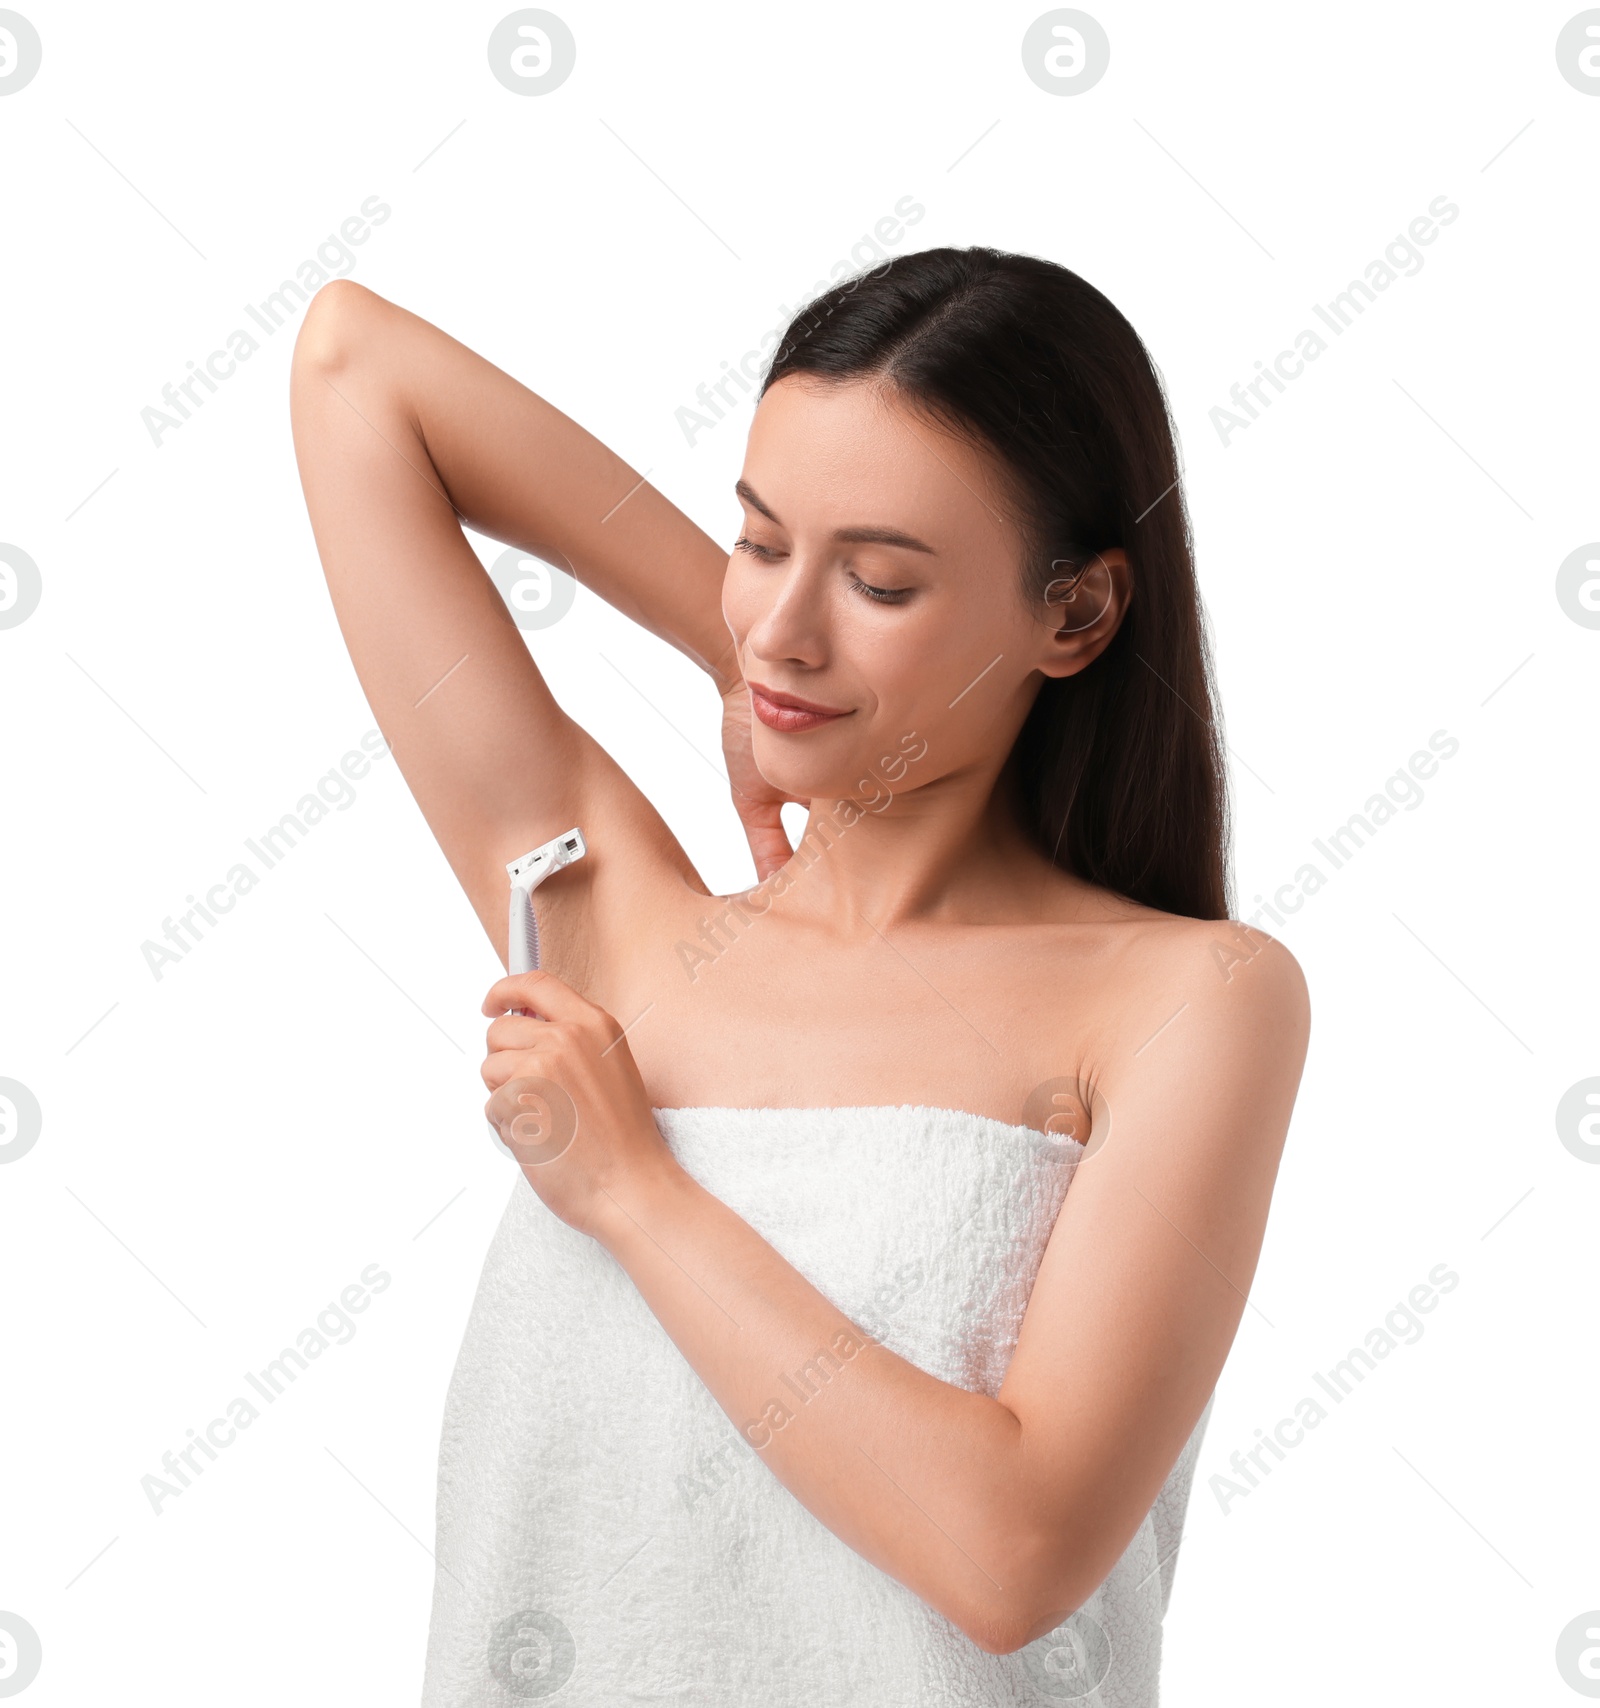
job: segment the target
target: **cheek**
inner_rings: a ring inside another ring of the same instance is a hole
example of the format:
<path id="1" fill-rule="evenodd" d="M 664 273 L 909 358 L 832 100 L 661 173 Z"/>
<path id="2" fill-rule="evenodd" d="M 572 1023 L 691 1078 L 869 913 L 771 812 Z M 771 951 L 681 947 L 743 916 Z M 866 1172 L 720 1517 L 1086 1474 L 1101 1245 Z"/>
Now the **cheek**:
<path id="1" fill-rule="evenodd" d="M 747 633 L 760 616 L 759 598 L 745 565 L 735 557 L 730 562 L 723 581 L 721 595 L 721 607 L 724 623 L 738 644 L 742 646 Z"/>
<path id="2" fill-rule="evenodd" d="M 904 738 L 914 748 L 918 736 L 927 742 L 941 766 L 962 763 L 985 750 L 1009 661 L 1020 650 L 1016 637 L 997 633 L 992 618 L 975 609 L 948 620 L 908 628 L 873 648 L 861 671 L 879 703 L 873 722 L 873 746 L 894 764 Z M 921 779 L 933 766 L 933 760 L 911 769 Z"/>
<path id="3" fill-rule="evenodd" d="M 956 695 L 956 687 L 939 694 L 947 678 L 959 672 L 952 662 L 952 642 L 944 624 L 924 621 L 890 622 L 875 620 L 880 614 L 870 611 L 851 627 L 841 643 L 841 650 L 848 650 L 856 678 L 870 691 L 875 707 L 874 723 L 886 728 L 886 723 L 901 724 L 908 718 L 926 720 L 934 707 L 943 707 Z"/>

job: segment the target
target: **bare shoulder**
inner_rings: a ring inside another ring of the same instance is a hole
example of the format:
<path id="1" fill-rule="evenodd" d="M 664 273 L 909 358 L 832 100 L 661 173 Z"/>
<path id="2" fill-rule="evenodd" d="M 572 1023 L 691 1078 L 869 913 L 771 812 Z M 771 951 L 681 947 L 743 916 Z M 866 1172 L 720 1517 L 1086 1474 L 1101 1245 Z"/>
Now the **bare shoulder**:
<path id="1" fill-rule="evenodd" d="M 1302 967 L 1285 943 L 1241 921 L 1196 919 L 1164 913 L 1115 898 L 1091 929 L 1103 970 L 1098 982 L 1103 1020 L 1098 1051 L 1098 1078 L 1106 1084 L 1153 1086 L 1164 1079 L 1218 1096 L 1230 1087 L 1253 1086 L 1269 1101 L 1294 1093 L 1304 1064 L 1310 1033 L 1310 997 Z"/>
<path id="2" fill-rule="evenodd" d="M 1164 988 L 1183 991 L 1185 998 L 1210 1013 L 1235 1015 L 1239 1021 L 1276 1014 L 1286 1023 L 1300 1021 L 1309 1026 L 1309 991 L 1301 966 L 1287 946 L 1264 931 L 1236 920 L 1198 920 L 1169 915 L 1152 915 L 1145 951 L 1136 961 L 1136 975 L 1156 976 Z"/>

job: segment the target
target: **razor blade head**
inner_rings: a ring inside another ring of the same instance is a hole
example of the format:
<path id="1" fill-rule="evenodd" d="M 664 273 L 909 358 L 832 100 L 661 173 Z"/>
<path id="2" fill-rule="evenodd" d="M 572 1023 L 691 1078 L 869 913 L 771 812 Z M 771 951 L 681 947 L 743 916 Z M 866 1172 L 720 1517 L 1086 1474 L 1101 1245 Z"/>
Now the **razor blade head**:
<path id="1" fill-rule="evenodd" d="M 536 883 L 552 872 L 583 858 L 587 851 L 586 841 L 580 829 L 574 828 L 507 864 L 507 872 L 514 885 L 526 882 Z"/>

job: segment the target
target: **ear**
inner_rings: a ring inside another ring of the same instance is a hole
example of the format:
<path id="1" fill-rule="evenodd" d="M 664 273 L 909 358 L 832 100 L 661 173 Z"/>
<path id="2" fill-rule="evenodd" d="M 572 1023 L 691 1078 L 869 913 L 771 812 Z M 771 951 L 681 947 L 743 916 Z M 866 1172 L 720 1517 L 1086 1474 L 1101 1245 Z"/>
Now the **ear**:
<path id="1" fill-rule="evenodd" d="M 1039 612 L 1039 651 L 1035 666 L 1047 676 L 1059 678 L 1077 674 L 1101 654 L 1115 634 L 1126 613 L 1131 595 L 1131 570 L 1122 548 L 1109 548 L 1080 564 L 1058 559 Z"/>

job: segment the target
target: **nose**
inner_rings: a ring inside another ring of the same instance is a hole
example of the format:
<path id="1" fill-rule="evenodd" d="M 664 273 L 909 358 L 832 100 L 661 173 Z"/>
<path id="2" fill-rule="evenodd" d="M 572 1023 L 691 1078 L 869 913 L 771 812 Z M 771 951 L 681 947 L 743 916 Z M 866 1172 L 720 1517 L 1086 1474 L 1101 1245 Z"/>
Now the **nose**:
<path id="1" fill-rule="evenodd" d="M 821 566 L 808 562 L 798 551 L 775 572 L 765 570 L 762 588 L 767 600 L 747 632 L 746 645 L 753 655 L 765 661 L 779 661 L 809 668 L 821 668 L 827 661 L 828 596 Z"/>

